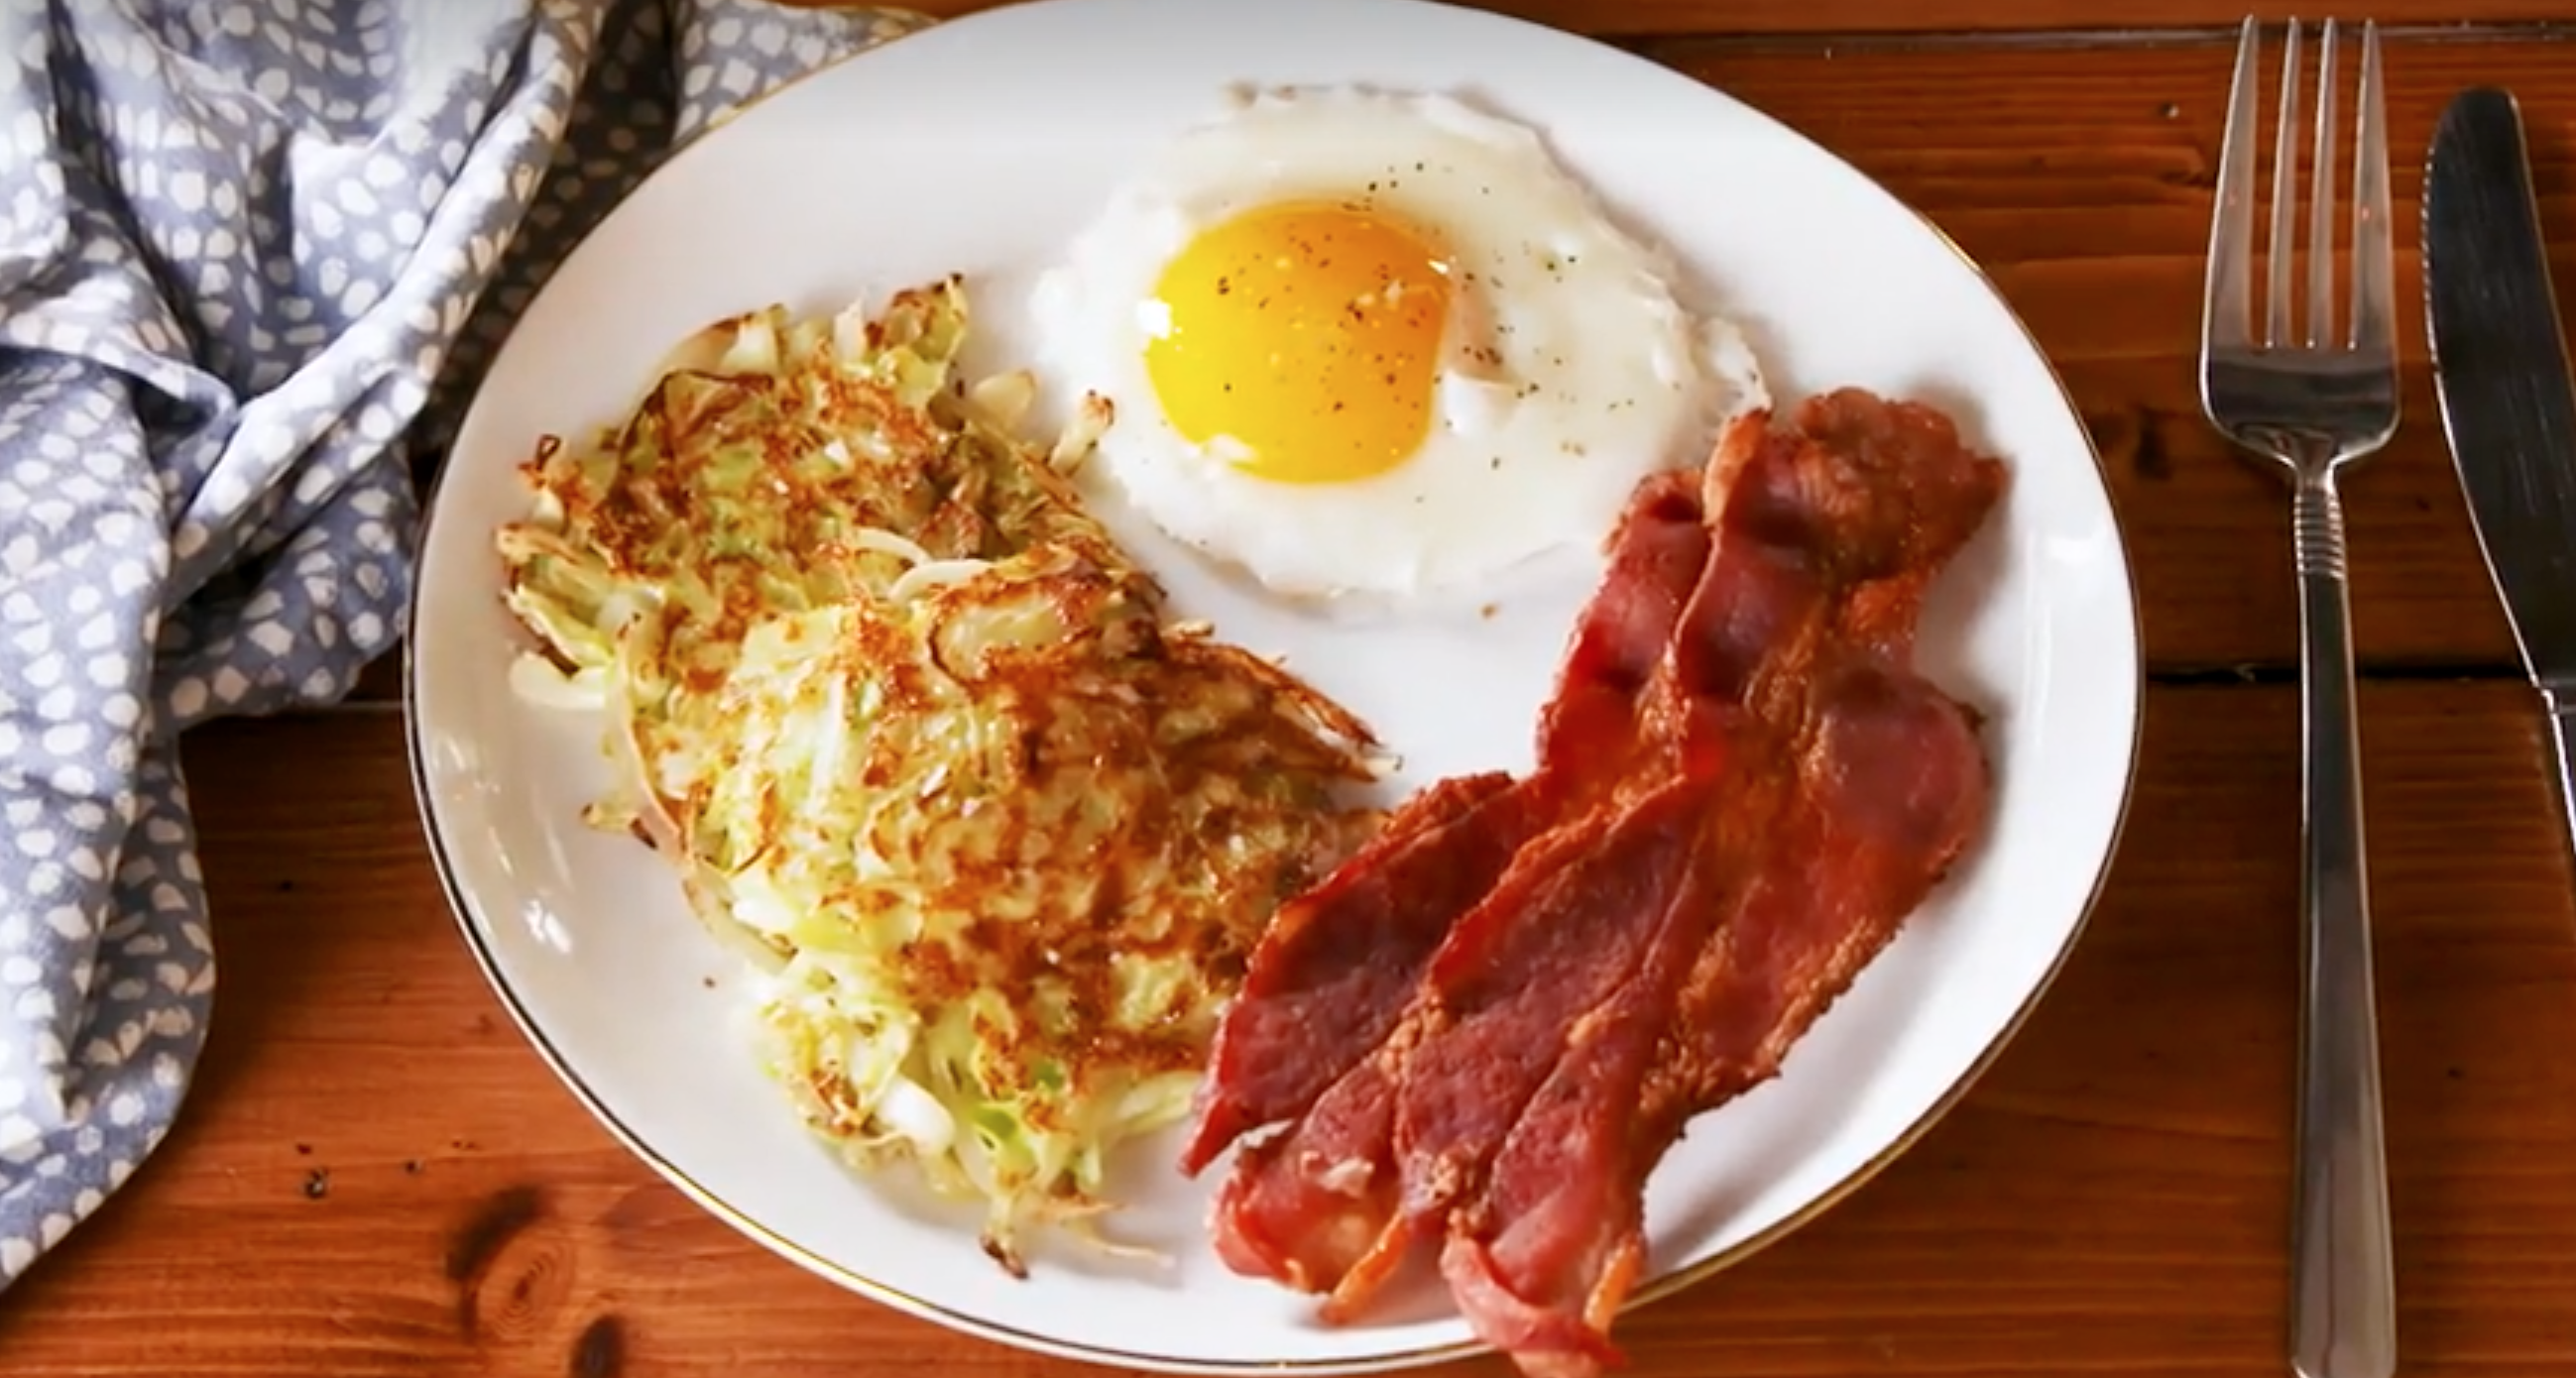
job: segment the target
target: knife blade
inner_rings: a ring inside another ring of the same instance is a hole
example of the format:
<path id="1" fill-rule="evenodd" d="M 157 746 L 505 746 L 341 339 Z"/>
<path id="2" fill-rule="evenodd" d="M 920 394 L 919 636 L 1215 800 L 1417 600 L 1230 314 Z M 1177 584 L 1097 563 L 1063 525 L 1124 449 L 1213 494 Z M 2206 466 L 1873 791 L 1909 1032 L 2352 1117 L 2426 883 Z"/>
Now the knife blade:
<path id="1" fill-rule="evenodd" d="M 2545 707 L 2571 841 L 2576 841 L 2576 763 L 2570 756 L 2576 716 L 2576 398 L 2535 198 L 2518 102 L 2507 90 L 2474 87 L 2455 96 L 2439 120 L 2429 156 L 2424 197 L 2423 252 L 2430 343 L 2438 401 L 2450 450 L 2485 563 L 2516 640 L 2523 664 Z"/>
<path id="2" fill-rule="evenodd" d="M 2483 554 L 2535 685 L 2576 692 L 2576 400 L 2530 177 L 2518 104 L 2508 92 L 2482 87 L 2463 92 L 2445 109 L 2434 138 L 2425 191 L 2423 249 L 2434 374 L 2449 446 Z"/>

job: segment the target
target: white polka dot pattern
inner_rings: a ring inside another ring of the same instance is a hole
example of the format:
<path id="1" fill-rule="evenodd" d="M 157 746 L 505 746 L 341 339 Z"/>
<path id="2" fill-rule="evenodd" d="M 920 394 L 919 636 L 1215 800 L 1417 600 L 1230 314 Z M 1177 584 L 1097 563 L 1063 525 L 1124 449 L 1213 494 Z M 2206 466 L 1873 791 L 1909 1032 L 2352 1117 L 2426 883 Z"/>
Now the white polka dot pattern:
<path id="1" fill-rule="evenodd" d="M 209 5 L 180 0 L 0 0 L 0 1290 L 7 1287 L 135 1171 L 173 1124 L 201 1046 L 215 985 L 213 942 L 175 738 L 196 722 L 334 701 L 402 631 L 416 518 L 413 457 L 438 455 L 486 357 L 558 256 L 665 151 L 792 76 L 928 22 L 897 10 L 791 10 L 758 0 L 284 0 Z"/>

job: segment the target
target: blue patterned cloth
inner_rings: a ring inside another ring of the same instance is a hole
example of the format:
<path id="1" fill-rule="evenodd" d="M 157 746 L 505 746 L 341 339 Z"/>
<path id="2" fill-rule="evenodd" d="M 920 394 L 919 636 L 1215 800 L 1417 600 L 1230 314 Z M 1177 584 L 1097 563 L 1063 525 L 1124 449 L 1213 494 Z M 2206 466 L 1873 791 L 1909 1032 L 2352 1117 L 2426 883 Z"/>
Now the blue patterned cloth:
<path id="1" fill-rule="evenodd" d="M 335 701 L 402 630 L 416 511 L 413 464 L 436 457 L 481 361 L 560 252 L 664 150 L 784 79 L 925 22 L 897 11 L 802 11 L 735 0 L 0 0 L 0 831 L 0 1288 L 7 1287 L 139 1167 L 179 1113 L 210 1017 L 220 916 L 208 914 L 175 737 L 206 719 Z"/>

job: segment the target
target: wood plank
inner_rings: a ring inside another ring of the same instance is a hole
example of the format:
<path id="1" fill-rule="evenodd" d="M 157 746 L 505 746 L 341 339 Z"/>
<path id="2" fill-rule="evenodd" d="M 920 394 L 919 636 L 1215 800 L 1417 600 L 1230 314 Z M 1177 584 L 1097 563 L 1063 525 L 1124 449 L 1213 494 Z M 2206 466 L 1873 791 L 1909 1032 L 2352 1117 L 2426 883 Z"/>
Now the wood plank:
<path id="1" fill-rule="evenodd" d="M 1656 48 L 1659 58 L 1765 109 L 1835 150 L 1932 219 L 1986 266 L 2066 377 L 2104 452 L 2144 591 L 2152 662 L 2164 668 L 2294 660 L 2296 628 L 2283 495 L 2201 420 L 2195 366 L 2202 271 L 2228 75 L 2222 44 L 2112 50 L 1752 53 L 1713 43 Z M 2530 114 L 2545 215 L 2557 232 L 2560 285 L 2576 281 L 2576 80 L 2556 47 L 2465 43 L 2405 45 L 2388 60 L 2405 370 L 2404 422 L 2396 442 L 2348 485 L 2359 647 L 2367 663 L 2509 663 L 2512 646 L 2471 538 L 2434 404 L 2420 310 L 2420 161 L 2443 102 L 2470 83 L 2497 82 L 2519 90 Z"/>
<path id="2" fill-rule="evenodd" d="M 1752 34 L 1764 35 L 1990 33 L 2039 30 L 2109 31 L 2137 29 L 2234 27 L 2249 11 L 2270 22 L 2296 17 L 2313 22 L 2324 17 L 2319 7 L 2286 0 L 1965 0 L 1809 0 L 1793 6 L 1762 0 L 1463 0 L 1472 5 L 1583 33 L 1603 35 Z M 2546 0 L 2376 0 L 2366 12 L 2384 25 L 2532 24 L 2567 20 L 2566 8 Z M 994 8 L 1004 0 L 917 0 L 907 8 L 944 17 Z"/>
<path id="3" fill-rule="evenodd" d="M 831 1288 L 740 1239 L 628 1159 L 539 1064 L 478 976 L 443 906 L 411 814 L 396 714 L 373 711 L 220 726 L 189 743 L 222 964 L 212 1046 L 180 1129 L 141 1174 L 0 1305 L 0 1351 L 22 1378 L 194 1375 L 663 1375 L 934 1371 L 972 1378 L 1074 1378 L 1091 1371 L 952 1336 Z M 1740 1269 L 1633 1316 L 1625 1329 L 1641 1374 L 1805 1378 L 1874 1371 L 2053 1378 L 2070 1373 L 2270 1377 L 2280 1371 L 2295 973 L 2296 711 L 2289 690 L 2264 685 L 2153 690 L 2145 768 L 2124 854 L 2086 941 L 2024 1035 L 1957 1112 L 1871 1187 Z M 2406 1373 L 2429 1378 L 2576 1370 L 2576 1063 L 2576 904 L 2525 694 L 2512 685 L 2375 685 L 2364 694 Z"/>

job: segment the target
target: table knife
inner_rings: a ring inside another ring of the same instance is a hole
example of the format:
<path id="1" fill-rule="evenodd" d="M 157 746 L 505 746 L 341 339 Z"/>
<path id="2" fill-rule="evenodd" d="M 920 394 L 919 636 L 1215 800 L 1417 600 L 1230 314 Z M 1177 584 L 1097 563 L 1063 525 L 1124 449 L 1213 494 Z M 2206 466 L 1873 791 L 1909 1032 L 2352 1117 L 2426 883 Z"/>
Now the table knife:
<path id="1" fill-rule="evenodd" d="M 2440 119 L 2431 149 L 2424 198 L 2423 251 L 2430 340 L 2439 405 L 2455 468 L 2485 561 L 2544 712 L 2563 819 L 2576 846 L 2576 777 L 2571 777 L 2571 717 L 2576 717 L 2576 400 L 2534 195 L 2518 103 L 2507 91 L 2476 87 L 2456 96 Z"/>

